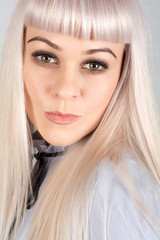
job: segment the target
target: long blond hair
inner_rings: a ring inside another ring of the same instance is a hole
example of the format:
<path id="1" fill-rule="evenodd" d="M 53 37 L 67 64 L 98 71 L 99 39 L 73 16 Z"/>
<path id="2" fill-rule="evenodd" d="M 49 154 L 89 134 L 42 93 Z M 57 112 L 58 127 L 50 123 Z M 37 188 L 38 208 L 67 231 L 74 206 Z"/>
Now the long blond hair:
<path id="1" fill-rule="evenodd" d="M 69 240 L 72 232 L 73 239 L 87 239 L 89 208 L 92 200 L 96 182 L 96 169 L 102 159 L 113 162 L 119 171 L 124 183 L 140 206 L 144 215 L 160 234 L 159 226 L 146 213 L 142 200 L 130 182 L 129 172 L 123 171 L 122 165 L 128 167 L 124 152 L 134 159 L 144 170 L 147 174 L 148 178 L 155 181 L 160 185 L 159 140 L 159 132 L 151 90 L 151 84 L 149 80 L 147 49 L 147 44 L 142 15 L 137 0 L 69 0 L 20 0 L 13 16 L 5 45 L 0 72 L 0 99 L 1 116 L 0 121 L 0 184 L 0 239 L 8 240 L 13 225 L 16 230 L 25 213 L 28 196 L 32 194 L 31 180 L 32 162 L 32 146 L 31 133 L 25 111 L 25 101 L 23 79 L 23 53 L 25 29 L 29 25 L 49 31 L 72 35 L 85 39 L 105 40 L 112 42 L 125 42 L 125 56 L 120 80 L 103 117 L 99 125 L 94 132 L 87 136 L 72 147 L 55 167 L 38 201 L 34 222 L 28 239 L 58 240 L 62 239 Z"/>

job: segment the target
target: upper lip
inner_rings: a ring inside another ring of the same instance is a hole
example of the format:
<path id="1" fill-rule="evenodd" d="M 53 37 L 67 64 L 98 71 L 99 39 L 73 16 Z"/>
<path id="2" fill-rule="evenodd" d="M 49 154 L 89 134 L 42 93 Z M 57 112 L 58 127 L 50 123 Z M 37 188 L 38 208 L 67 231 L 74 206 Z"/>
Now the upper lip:
<path id="1" fill-rule="evenodd" d="M 81 116 L 79 115 L 78 115 L 70 113 L 62 113 L 58 111 L 55 111 L 51 112 L 47 112 L 45 113 L 57 115 L 64 117 L 76 117 L 74 118 L 79 117 Z"/>

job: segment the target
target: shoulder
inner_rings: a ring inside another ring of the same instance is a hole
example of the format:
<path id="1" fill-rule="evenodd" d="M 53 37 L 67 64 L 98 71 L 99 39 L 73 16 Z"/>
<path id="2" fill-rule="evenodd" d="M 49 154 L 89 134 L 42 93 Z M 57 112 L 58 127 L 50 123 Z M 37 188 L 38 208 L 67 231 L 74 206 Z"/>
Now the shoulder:
<path id="1" fill-rule="evenodd" d="M 155 232 L 143 215 L 124 184 L 122 179 L 113 163 L 109 161 L 108 162 L 102 161 L 99 166 L 97 172 L 97 179 L 96 186 L 92 203 L 91 207 L 90 218 L 90 228 L 94 231 L 90 231 L 91 239 L 114 240 L 124 240 L 128 239 L 132 240 L 143 240 L 141 239 L 150 240 L 158 240 L 160 237 L 160 230 L 159 234 Z M 145 171 L 138 166 L 134 160 L 128 159 L 128 163 L 131 169 L 134 174 L 131 178 L 131 182 L 133 186 L 142 199 L 150 209 L 158 218 L 160 221 L 160 200 L 160 190 L 155 188 L 156 190 L 156 194 L 153 194 L 152 189 L 153 185 L 150 184 L 149 179 Z M 100 238 L 97 236 L 101 236 Z"/>
<path id="2" fill-rule="evenodd" d="M 32 208 L 26 211 L 25 217 L 22 222 L 15 234 L 12 239 L 13 240 L 27 240 L 28 235 L 31 224 L 31 222 L 35 208 L 35 207 Z"/>

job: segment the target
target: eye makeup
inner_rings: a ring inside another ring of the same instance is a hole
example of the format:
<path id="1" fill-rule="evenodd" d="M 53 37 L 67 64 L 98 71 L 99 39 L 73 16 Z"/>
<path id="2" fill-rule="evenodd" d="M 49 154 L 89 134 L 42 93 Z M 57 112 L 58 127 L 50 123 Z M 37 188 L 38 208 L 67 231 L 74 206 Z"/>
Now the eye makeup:
<path id="1" fill-rule="evenodd" d="M 58 64 L 59 62 L 58 58 L 52 53 L 47 51 L 36 51 L 31 54 L 35 62 L 45 67 L 45 66 L 48 67 L 53 66 L 53 64 Z M 52 58 L 52 62 L 51 60 Z"/>
<path id="2" fill-rule="evenodd" d="M 108 69 L 109 68 L 109 64 L 107 62 L 97 59 L 90 59 L 86 61 L 83 64 L 82 68 L 88 70 L 92 73 L 94 74 L 101 73 Z"/>
<path id="3" fill-rule="evenodd" d="M 59 60 L 57 57 L 57 56 L 50 52 L 41 50 L 40 51 L 36 51 L 31 54 L 33 58 L 34 62 L 35 62 L 39 65 L 43 67 L 47 67 L 51 68 L 59 64 Z M 96 58 L 92 58 L 85 61 L 81 64 L 81 68 L 88 72 L 92 74 L 98 74 L 102 73 L 109 68 L 109 66 L 108 62 L 104 61 L 101 60 Z"/>

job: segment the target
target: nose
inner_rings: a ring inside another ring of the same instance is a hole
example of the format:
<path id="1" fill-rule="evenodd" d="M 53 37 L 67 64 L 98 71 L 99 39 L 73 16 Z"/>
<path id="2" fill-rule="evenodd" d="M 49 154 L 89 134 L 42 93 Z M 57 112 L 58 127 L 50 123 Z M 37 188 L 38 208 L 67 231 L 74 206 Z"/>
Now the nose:
<path id="1" fill-rule="evenodd" d="M 64 99 L 68 100 L 71 99 L 75 99 L 79 98 L 82 94 L 82 80 L 79 71 L 75 71 L 73 68 L 65 67 L 67 68 L 58 71 L 54 77 L 53 75 L 53 82 L 51 90 L 53 96 L 60 99 Z"/>

